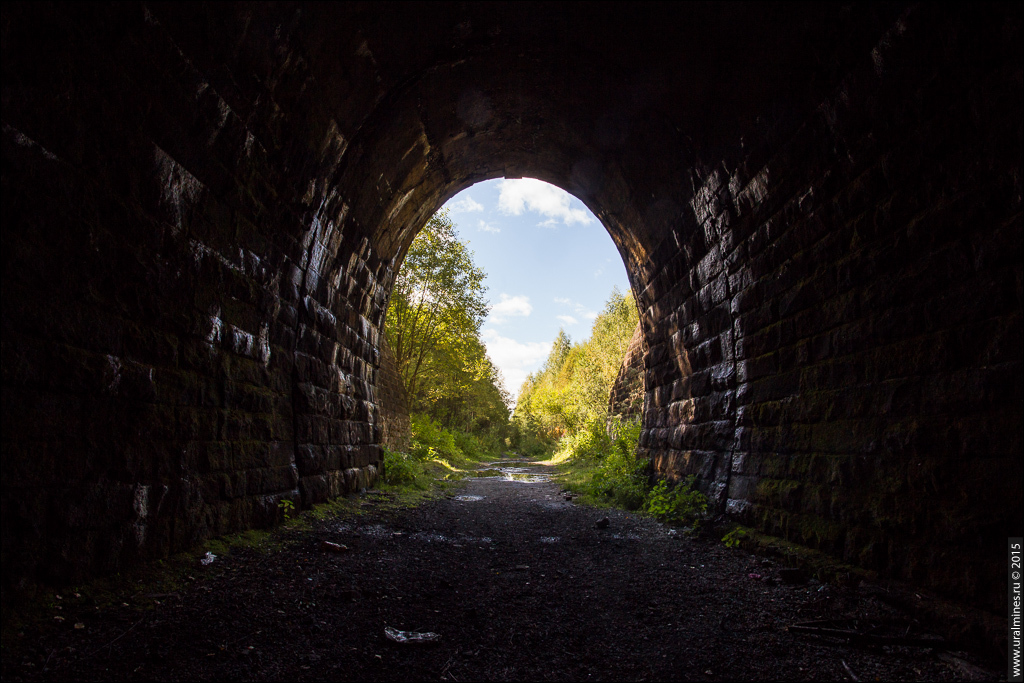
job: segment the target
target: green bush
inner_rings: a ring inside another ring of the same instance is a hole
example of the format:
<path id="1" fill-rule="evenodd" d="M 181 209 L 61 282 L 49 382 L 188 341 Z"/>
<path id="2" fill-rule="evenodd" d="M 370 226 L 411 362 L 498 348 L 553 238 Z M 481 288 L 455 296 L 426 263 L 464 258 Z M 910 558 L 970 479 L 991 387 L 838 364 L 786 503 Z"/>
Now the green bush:
<path id="1" fill-rule="evenodd" d="M 478 460 L 484 457 L 484 450 L 480 441 L 475 435 L 459 431 L 453 432 L 453 442 L 457 449 L 467 458 L 474 460 Z"/>
<path id="2" fill-rule="evenodd" d="M 418 467 L 416 463 L 412 461 L 408 454 L 403 453 L 384 448 L 384 473 L 383 478 L 385 483 L 393 485 L 413 484 L 416 479 Z"/>
<path id="3" fill-rule="evenodd" d="M 494 428 L 479 434 L 475 434 L 474 437 L 478 442 L 480 446 L 482 454 L 492 458 L 500 457 L 507 449 L 506 438 L 503 434 L 508 430 Z"/>
<path id="4" fill-rule="evenodd" d="M 631 510 L 641 509 L 646 513 L 668 522 L 698 524 L 707 509 L 707 498 L 694 487 L 695 479 L 692 475 L 674 485 L 664 480 L 657 482 L 652 488 L 649 483 L 649 462 L 645 459 L 638 460 L 635 456 L 642 425 L 637 421 L 628 422 L 617 425 L 617 439 L 609 438 L 605 425 L 595 420 L 589 422 L 579 430 L 560 439 L 557 455 L 573 463 L 578 463 L 582 470 L 589 473 L 578 486 L 585 494 Z"/>
<path id="5" fill-rule="evenodd" d="M 551 440 L 545 431 L 541 429 L 540 424 L 534 416 L 528 412 L 523 416 L 515 416 L 509 421 L 508 430 L 508 440 L 507 447 L 521 456 L 538 457 L 550 453 L 557 444 Z"/>
<path id="6" fill-rule="evenodd" d="M 484 431 L 478 434 L 445 428 L 425 414 L 412 414 L 411 419 L 411 434 L 409 452 L 414 459 L 422 462 L 435 459 L 443 460 L 453 465 L 462 466 L 491 457 L 499 457 L 505 444 L 498 430 Z"/>
<path id="7" fill-rule="evenodd" d="M 598 465 L 590 479 L 584 486 L 584 492 L 594 497 L 610 499 L 616 504 L 629 509 L 638 509 L 644 503 L 647 490 L 647 479 L 648 461 L 636 459 L 635 453 L 641 426 L 637 423 L 623 425 L 619 430 L 619 437 L 613 441 L 608 435 L 604 425 L 596 420 L 588 423 L 582 430 L 562 438 L 559 452 L 573 462 L 597 461 Z"/>
<path id="8" fill-rule="evenodd" d="M 536 433 L 519 433 L 510 439 L 510 448 L 519 455 L 532 458 L 542 456 L 548 454 L 552 449 L 552 443 Z"/>
<path id="9" fill-rule="evenodd" d="M 647 493 L 643 508 L 645 512 L 665 521 L 677 523 L 690 523 L 697 524 L 707 509 L 707 498 L 700 492 L 694 488 L 695 476 L 691 475 L 676 484 L 671 484 L 666 480 L 661 480 Z"/>
<path id="10" fill-rule="evenodd" d="M 456 445 L 455 436 L 425 415 L 415 413 L 411 418 L 410 454 L 416 459 L 422 461 L 437 458 L 449 460 L 462 460 L 464 455 L 461 449 Z"/>
<path id="11" fill-rule="evenodd" d="M 638 460 L 618 449 L 613 449 L 595 472 L 585 491 L 591 495 L 609 498 L 616 504 L 631 510 L 638 509 L 644 502 L 647 489 L 647 475 L 648 463 L 644 460 Z"/>
<path id="12" fill-rule="evenodd" d="M 560 439 L 556 454 L 571 462 L 588 461 L 594 461 L 606 458 L 612 450 L 612 441 L 608 435 L 602 422 L 598 420 L 590 420 L 579 429 L 564 436 Z"/>
<path id="13" fill-rule="evenodd" d="M 615 448 L 630 456 L 635 456 L 639 441 L 642 426 L 639 420 L 632 421 L 619 424 L 617 429 L 618 435 L 613 444 Z"/>

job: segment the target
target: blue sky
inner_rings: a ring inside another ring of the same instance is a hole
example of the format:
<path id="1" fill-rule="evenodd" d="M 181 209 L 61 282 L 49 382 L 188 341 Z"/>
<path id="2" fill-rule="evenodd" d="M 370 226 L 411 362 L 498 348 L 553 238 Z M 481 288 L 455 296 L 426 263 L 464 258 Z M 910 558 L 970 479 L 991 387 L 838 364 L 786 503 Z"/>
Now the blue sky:
<path id="1" fill-rule="evenodd" d="M 526 376 L 542 365 L 561 327 L 575 342 L 589 337 L 593 321 L 616 285 L 624 293 L 630 289 L 622 259 L 602 224 L 579 200 L 560 189 L 541 181 L 527 178 L 514 180 L 500 179 L 479 183 L 456 195 L 445 205 L 462 241 L 468 241 L 477 265 L 485 271 L 491 310 L 481 332 L 492 362 L 501 370 L 507 388 L 514 398 Z"/>

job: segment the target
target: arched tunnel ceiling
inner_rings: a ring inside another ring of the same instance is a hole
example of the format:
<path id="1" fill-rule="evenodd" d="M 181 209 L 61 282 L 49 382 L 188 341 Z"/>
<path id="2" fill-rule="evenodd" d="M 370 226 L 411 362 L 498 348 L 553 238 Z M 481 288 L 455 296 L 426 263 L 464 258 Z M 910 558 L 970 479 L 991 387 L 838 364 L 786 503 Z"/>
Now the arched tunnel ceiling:
<path id="1" fill-rule="evenodd" d="M 536 177 L 565 188 L 584 201 L 609 229 L 632 274 L 683 213 L 694 187 L 681 187 L 675 179 L 700 164 L 696 149 L 713 154 L 735 142 L 738 129 L 779 124 L 764 120 L 765 115 L 799 117 L 818 102 L 829 77 L 823 66 L 841 72 L 857 50 L 843 55 L 831 39 L 851 14 L 836 7 L 754 7 L 662 4 L 597 7 L 543 4 L 471 8 L 470 12 L 449 13 L 431 6 L 393 7 L 358 23 L 365 40 L 359 47 L 377 67 L 388 90 L 353 142 L 398 156 L 388 179 L 405 211 L 386 206 L 387 220 L 373 216 L 366 225 L 383 224 L 379 245 L 385 255 L 394 249 L 386 235 L 400 233 L 399 242 L 409 243 L 408 229 L 465 186 L 494 177 Z M 350 17 L 332 17 L 314 22 L 325 27 L 349 24 Z M 879 26 L 892 20 L 891 11 L 872 18 Z"/>
<path id="2" fill-rule="evenodd" d="M 318 108 L 335 121 L 348 149 L 331 183 L 364 183 L 365 191 L 357 194 L 350 214 L 372 234 L 375 247 L 385 259 L 408 245 L 416 228 L 449 197 L 473 183 L 496 177 L 536 177 L 560 186 L 580 198 L 607 226 L 633 274 L 682 216 L 696 186 L 679 185 L 679 176 L 708 169 L 730 154 L 745 130 L 755 137 L 765 129 L 783 129 L 801 119 L 866 51 L 898 14 L 901 6 L 769 5 L 694 3 L 635 3 L 594 7 L 584 4 L 489 4 L 457 6 L 429 3 L 320 3 L 276 8 L 275 36 L 301 48 L 287 58 L 306 61 L 306 82 L 294 85 L 297 98 L 314 91 Z M 177 8 L 159 15 L 186 49 L 191 41 L 203 40 L 202 50 L 222 49 L 210 59 L 231 62 L 231 41 L 206 39 L 196 28 L 233 29 L 240 44 L 254 42 L 247 13 L 223 8 Z M 269 64 L 266 78 L 282 96 L 273 71 L 291 65 Z M 386 184 L 387 203 L 366 183 Z M 353 93 L 353 81 L 368 86 Z"/>

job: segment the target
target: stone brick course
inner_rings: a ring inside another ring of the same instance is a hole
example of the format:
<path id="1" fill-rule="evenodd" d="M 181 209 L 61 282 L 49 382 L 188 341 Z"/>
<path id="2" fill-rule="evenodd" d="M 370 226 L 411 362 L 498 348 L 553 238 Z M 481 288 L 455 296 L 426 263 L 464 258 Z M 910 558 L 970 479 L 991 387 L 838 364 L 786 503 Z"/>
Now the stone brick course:
<path id="1" fill-rule="evenodd" d="M 380 399 L 381 444 L 393 450 L 404 452 L 408 451 L 411 432 L 409 399 L 394 354 L 386 340 L 382 338 L 380 348 L 382 358 L 378 383 Z"/>
<path id="2" fill-rule="evenodd" d="M 646 347 L 646 343 L 641 326 L 638 324 L 630 340 L 619 371 L 609 397 L 609 410 L 610 428 L 618 421 L 639 420 L 643 414 L 644 379 Z"/>

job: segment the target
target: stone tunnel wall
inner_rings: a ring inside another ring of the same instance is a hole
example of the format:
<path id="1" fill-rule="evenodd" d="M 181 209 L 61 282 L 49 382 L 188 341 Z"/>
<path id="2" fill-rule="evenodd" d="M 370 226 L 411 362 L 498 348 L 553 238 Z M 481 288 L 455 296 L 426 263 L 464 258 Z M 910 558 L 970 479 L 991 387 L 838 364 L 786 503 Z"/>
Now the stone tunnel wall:
<path id="1" fill-rule="evenodd" d="M 303 96 L 305 64 L 295 62 L 277 20 L 250 31 L 254 54 L 241 47 L 212 67 L 211 53 L 229 47 L 213 39 L 190 53 L 145 5 L 7 5 L 3 9 L 3 115 L 2 148 L 3 370 L 2 545 L 5 588 L 27 576 L 67 580 L 114 570 L 139 558 L 165 556 L 214 535 L 273 523 L 282 497 L 304 506 L 373 483 L 381 456 L 378 398 L 379 330 L 390 264 L 380 261 L 357 226 L 345 223 L 347 205 L 325 182 L 346 148 L 346 139 L 316 101 Z M 179 36 L 200 41 L 192 26 L 233 36 L 239 27 L 208 25 L 203 6 L 178 6 Z M 232 65 L 252 59 L 260 68 L 233 76 Z"/>
<path id="2" fill-rule="evenodd" d="M 609 396 L 609 428 L 614 430 L 614 425 L 620 421 L 640 420 L 643 416 L 643 410 L 646 343 L 642 327 L 638 324 L 628 344 L 623 360 Z"/>
<path id="3" fill-rule="evenodd" d="M 909 11 L 882 37 L 862 69 L 849 73 L 811 117 L 776 142 L 698 171 L 692 203 L 674 240 L 642 298 L 653 302 L 644 317 L 650 326 L 645 424 L 641 445 L 661 473 L 675 478 L 694 472 L 720 509 L 757 528 L 887 575 L 901 577 L 999 611 L 1005 595 L 1003 569 L 992 553 L 1020 521 L 1022 440 L 1021 323 L 1021 66 L 1012 52 L 1020 30 L 1019 18 L 979 33 L 959 29 L 927 11 Z"/>
<path id="4" fill-rule="evenodd" d="M 396 358 L 386 339 L 382 337 L 380 346 L 381 356 L 381 363 L 378 375 L 378 384 L 381 437 L 381 444 L 392 450 L 403 452 L 408 451 L 411 432 L 410 404 L 407 392 L 399 370 Z"/>

